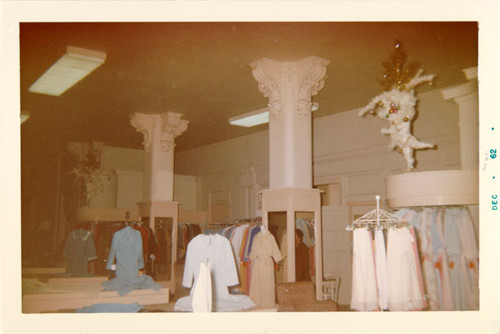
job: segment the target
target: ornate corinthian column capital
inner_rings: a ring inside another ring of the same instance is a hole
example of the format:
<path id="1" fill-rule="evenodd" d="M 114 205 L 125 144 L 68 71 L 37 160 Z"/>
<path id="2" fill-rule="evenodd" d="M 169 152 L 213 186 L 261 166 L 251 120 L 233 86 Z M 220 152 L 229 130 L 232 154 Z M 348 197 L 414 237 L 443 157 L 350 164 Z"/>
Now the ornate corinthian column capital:
<path id="1" fill-rule="evenodd" d="M 182 114 L 170 112 L 165 113 L 161 114 L 161 136 L 160 138 L 161 150 L 167 152 L 171 150 L 175 146 L 174 139 L 181 134 L 187 129 L 188 121 L 184 120 L 181 120 Z"/>
<path id="2" fill-rule="evenodd" d="M 311 97 L 317 95 L 320 90 L 324 87 L 324 80 L 326 77 L 326 67 L 329 63 L 329 61 L 315 56 L 311 56 L 296 63 L 298 68 L 297 93 L 297 111 L 300 116 L 306 116 L 310 114 L 312 106 Z"/>
<path id="3" fill-rule="evenodd" d="M 280 62 L 267 58 L 262 58 L 250 64 L 253 70 L 252 73 L 258 84 L 258 89 L 265 97 L 269 97 L 270 116 L 280 116 L 283 110 L 283 104 L 280 87 L 282 79 L 285 69 L 282 62 Z"/>
<path id="4" fill-rule="evenodd" d="M 329 61 L 315 56 L 311 56 L 296 62 L 281 62 L 267 58 L 262 58 L 250 64 L 253 70 L 252 73 L 258 84 L 259 91 L 269 98 L 269 106 L 271 116 L 280 116 L 284 109 L 284 105 L 288 102 L 284 100 L 290 91 L 296 92 L 296 96 L 297 110 L 300 115 L 308 115 L 311 111 L 311 96 L 315 95 L 323 88 L 326 75 L 326 67 L 329 63 Z"/>
<path id="5" fill-rule="evenodd" d="M 137 113 L 137 112 L 132 115 L 131 120 L 131 125 L 136 128 L 137 131 L 143 134 L 144 139 L 143 144 L 146 151 L 150 151 L 152 146 L 152 139 L 153 135 L 154 123 L 160 121 L 160 116 L 155 114 L 151 114 Z"/>
<path id="6" fill-rule="evenodd" d="M 187 129 L 188 120 L 181 120 L 182 114 L 170 112 L 160 114 L 154 114 L 134 113 L 131 119 L 131 123 L 137 130 L 139 132 L 143 134 L 144 138 L 143 144 L 146 151 L 150 151 L 153 145 L 160 145 L 160 149 L 165 152 L 170 151 L 175 145 L 173 140 Z M 155 135 L 155 130 L 158 135 Z M 159 140 L 153 138 L 159 138 Z"/>

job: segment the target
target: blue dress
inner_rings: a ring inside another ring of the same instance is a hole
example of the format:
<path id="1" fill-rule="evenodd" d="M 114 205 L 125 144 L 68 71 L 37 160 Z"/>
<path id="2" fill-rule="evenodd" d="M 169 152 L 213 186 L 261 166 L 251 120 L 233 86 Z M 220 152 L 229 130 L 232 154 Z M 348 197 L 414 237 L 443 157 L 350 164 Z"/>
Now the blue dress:
<path id="1" fill-rule="evenodd" d="M 108 256 L 106 268 L 112 271 L 112 266 L 116 258 L 116 278 L 110 280 L 102 283 L 103 288 L 107 290 L 116 290 L 120 296 L 122 296 L 136 289 L 151 289 L 158 291 L 163 287 L 154 281 L 150 276 L 146 275 L 139 276 L 139 269 L 144 267 L 142 236 L 139 231 L 128 226 L 114 233 L 112 240 L 111 248 Z"/>

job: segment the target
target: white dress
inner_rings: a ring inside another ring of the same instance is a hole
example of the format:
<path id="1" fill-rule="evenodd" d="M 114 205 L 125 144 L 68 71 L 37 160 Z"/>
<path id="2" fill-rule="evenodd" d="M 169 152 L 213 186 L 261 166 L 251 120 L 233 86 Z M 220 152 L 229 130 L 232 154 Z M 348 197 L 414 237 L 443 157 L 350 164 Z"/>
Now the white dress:
<path id="1" fill-rule="evenodd" d="M 187 246 L 185 267 L 183 276 L 182 285 L 187 288 L 191 288 L 198 280 L 200 272 L 200 263 L 208 263 L 212 282 L 212 310 L 217 311 L 236 311 L 250 308 L 256 305 L 247 295 L 233 295 L 229 293 L 228 287 L 239 284 L 237 271 L 231 245 L 228 239 L 220 235 L 205 235 L 201 234 L 192 239 Z M 195 289 L 191 289 L 190 295 L 179 299 L 175 305 L 175 311 L 193 311 L 192 304 L 192 300 Z"/>
<path id="2" fill-rule="evenodd" d="M 371 233 L 371 232 L 364 228 L 358 228 L 353 230 L 353 263 L 352 290 L 351 309 L 358 311 L 374 311 L 378 309 L 378 302 L 376 278 L 375 263 Z"/>
<path id="3" fill-rule="evenodd" d="M 280 251 L 272 234 L 268 231 L 264 232 L 259 232 L 254 239 L 250 256 L 251 262 L 250 298 L 260 307 L 275 307 L 275 272 L 273 259 L 277 262 L 281 261 L 282 257 Z"/>
<path id="4" fill-rule="evenodd" d="M 379 307 L 382 311 L 388 308 L 388 284 L 386 254 L 385 242 L 383 232 L 383 231 L 379 229 L 375 231 L 375 256 L 376 276 L 377 280 L 378 302 Z"/>
<path id="5" fill-rule="evenodd" d="M 388 230 L 387 251 L 387 266 L 389 294 L 389 310 L 394 311 L 405 311 L 420 310 L 424 309 L 426 305 L 421 284 L 421 275 L 418 260 L 418 253 L 415 252 L 416 248 L 416 241 L 409 228 L 391 229 Z"/>

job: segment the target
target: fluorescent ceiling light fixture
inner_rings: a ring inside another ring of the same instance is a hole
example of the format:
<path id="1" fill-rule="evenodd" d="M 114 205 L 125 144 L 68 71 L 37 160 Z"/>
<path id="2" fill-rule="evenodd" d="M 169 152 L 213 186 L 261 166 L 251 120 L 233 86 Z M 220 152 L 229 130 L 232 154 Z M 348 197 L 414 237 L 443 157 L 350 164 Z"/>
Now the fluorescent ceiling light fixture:
<path id="1" fill-rule="evenodd" d="M 59 96 L 80 81 L 105 62 L 106 58 L 106 53 L 75 47 L 68 46 L 66 55 L 64 55 L 43 74 L 29 89 L 30 92 L 55 96 Z"/>
<path id="2" fill-rule="evenodd" d="M 262 108 L 245 114 L 229 118 L 229 123 L 232 125 L 247 127 L 258 126 L 256 125 L 264 124 L 269 122 L 269 108 Z"/>
<path id="3" fill-rule="evenodd" d="M 242 115 L 236 116 L 229 118 L 229 124 L 233 125 L 245 127 L 251 127 L 267 123 L 269 122 L 269 108 L 263 108 L 249 112 Z M 312 102 L 312 111 L 316 111 L 320 105 L 316 102 Z"/>

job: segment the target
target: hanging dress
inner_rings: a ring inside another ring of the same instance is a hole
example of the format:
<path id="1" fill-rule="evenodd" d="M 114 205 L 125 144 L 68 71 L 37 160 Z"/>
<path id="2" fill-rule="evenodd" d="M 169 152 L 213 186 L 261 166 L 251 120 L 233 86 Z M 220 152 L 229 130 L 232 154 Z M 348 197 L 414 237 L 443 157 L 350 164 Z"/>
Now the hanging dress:
<path id="1" fill-rule="evenodd" d="M 417 217 L 411 221 L 413 226 L 416 228 L 418 235 L 418 240 L 421 260 L 422 268 L 422 273 L 426 295 L 430 311 L 435 311 L 440 309 L 439 302 L 439 289 L 438 282 L 434 268 L 434 256 L 433 252 L 431 230 L 432 210 L 427 208 L 420 212 L 414 215 Z"/>
<path id="2" fill-rule="evenodd" d="M 102 283 L 103 288 L 107 290 L 116 290 L 120 296 L 122 296 L 136 289 L 152 289 L 156 291 L 163 289 L 161 285 L 156 283 L 151 277 L 145 274 L 139 276 L 139 269 L 144 268 L 144 261 L 142 245 L 142 237 L 140 232 L 128 226 L 114 233 L 112 240 L 111 248 L 108 257 L 106 266 L 108 270 L 112 270 L 114 261 L 116 258 L 116 269 L 115 273 L 116 277 L 108 281 Z"/>
<path id="3" fill-rule="evenodd" d="M 474 230 L 473 223 L 468 210 L 466 209 L 461 209 L 457 223 L 458 232 L 461 242 L 463 255 L 466 263 L 467 280 L 470 286 L 468 290 L 472 292 L 471 293 L 468 309 L 473 310 L 479 310 L 479 254 L 478 247 Z"/>
<path id="4" fill-rule="evenodd" d="M 380 309 L 384 310 L 388 308 L 388 285 L 387 268 L 386 253 L 385 242 L 383 232 L 380 228 L 375 231 L 375 252 L 376 274 L 377 281 L 378 303 Z"/>
<path id="5" fill-rule="evenodd" d="M 358 311 L 374 311 L 378 309 L 378 301 L 376 279 L 374 254 L 371 233 L 367 228 L 356 228 L 353 232 L 353 263 L 352 290 L 351 309 Z"/>
<path id="6" fill-rule="evenodd" d="M 440 310 L 450 311 L 454 309 L 452 292 L 451 287 L 450 275 L 448 269 L 448 260 L 445 245 L 443 223 L 441 217 L 441 210 L 436 210 L 432 212 L 431 223 L 431 230 L 432 246 L 434 258 L 434 268 L 438 285 L 439 298 L 440 306 Z"/>
<path id="7" fill-rule="evenodd" d="M 449 267 L 451 286 L 453 294 L 454 310 L 469 310 L 473 309 L 473 293 L 472 286 L 469 281 L 469 278 L 466 267 L 466 261 L 462 248 L 462 244 L 459 233 L 459 226 L 462 220 L 461 209 L 457 208 L 450 208 L 446 210 L 445 219 L 445 238 L 447 254 L 449 261 Z"/>
<path id="8" fill-rule="evenodd" d="M 402 228 L 394 229 L 392 228 L 388 230 L 387 253 L 387 266 L 389 294 L 389 310 L 394 311 L 406 311 L 423 310 L 426 306 L 423 288 L 416 244 L 416 239 L 410 228 Z"/>
<path id="9" fill-rule="evenodd" d="M 187 288 L 191 288 L 190 295 L 180 298 L 175 305 L 175 311 L 193 312 L 193 297 L 200 274 L 200 263 L 209 263 L 208 267 L 210 272 L 212 285 L 212 311 L 235 311 L 247 309 L 254 307 L 255 303 L 246 295 L 234 295 L 229 293 L 228 287 L 235 286 L 239 283 L 235 260 L 229 240 L 221 235 L 208 235 L 200 234 L 191 240 L 186 249 L 186 259 L 182 282 L 182 285 Z"/>
<path id="10" fill-rule="evenodd" d="M 239 252 L 240 254 L 241 244 L 243 240 L 243 237 L 245 230 L 248 226 L 248 224 L 245 225 L 243 225 L 237 226 L 234 230 L 234 232 L 230 241 L 235 258 L 235 262 L 237 266 L 238 271 L 240 267 Z"/>
<path id="11" fill-rule="evenodd" d="M 282 259 L 281 254 L 274 237 L 268 230 L 257 234 L 254 240 L 250 254 L 251 266 L 250 295 L 252 299 L 258 306 L 266 308 L 269 307 L 275 307 L 275 276 L 274 261 L 278 263 Z"/>
<path id="12" fill-rule="evenodd" d="M 91 232 L 80 228 L 76 230 L 71 231 L 67 237 L 63 253 L 63 257 L 68 258 L 68 266 L 66 269 L 66 274 L 73 276 L 88 276 L 90 274 L 87 268 L 88 262 L 97 258 L 96 250 L 93 238 Z"/>

